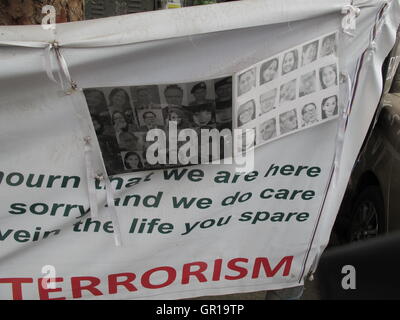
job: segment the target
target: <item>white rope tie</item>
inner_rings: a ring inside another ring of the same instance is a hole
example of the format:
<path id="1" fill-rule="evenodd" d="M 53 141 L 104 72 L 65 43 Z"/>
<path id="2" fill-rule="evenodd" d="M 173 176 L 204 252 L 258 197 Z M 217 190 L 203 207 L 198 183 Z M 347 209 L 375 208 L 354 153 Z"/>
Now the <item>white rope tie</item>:
<path id="1" fill-rule="evenodd" d="M 119 225 L 118 217 L 114 202 L 113 191 L 111 183 L 108 176 L 104 177 L 105 182 L 107 201 L 108 208 L 110 213 L 110 217 L 112 222 L 113 228 L 113 232 L 115 244 L 117 247 L 122 246 L 121 233 Z"/>
<path id="2" fill-rule="evenodd" d="M 333 184 L 333 188 L 336 188 L 339 175 L 340 163 L 343 151 L 344 140 L 347 124 L 348 117 L 350 112 L 352 83 L 351 79 L 348 73 L 341 73 L 343 80 L 347 85 L 347 91 L 348 99 L 345 107 L 340 114 L 335 146 L 334 170 L 332 182 Z"/>
<path id="3" fill-rule="evenodd" d="M 356 29 L 356 18 L 360 15 L 361 9 L 353 5 L 347 5 L 343 7 L 341 12 L 346 15 L 342 20 L 342 24 L 343 32 L 349 35 L 350 36 L 354 36 L 353 31 L 357 30 Z"/>
<path id="4" fill-rule="evenodd" d="M 98 209 L 98 203 L 96 193 L 95 176 L 92 164 L 93 162 L 93 154 L 91 142 L 91 138 L 88 136 L 84 138 L 84 153 L 86 168 L 86 172 L 88 188 L 89 200 L 89 204 L 92 218 L 99 218 Z"/>

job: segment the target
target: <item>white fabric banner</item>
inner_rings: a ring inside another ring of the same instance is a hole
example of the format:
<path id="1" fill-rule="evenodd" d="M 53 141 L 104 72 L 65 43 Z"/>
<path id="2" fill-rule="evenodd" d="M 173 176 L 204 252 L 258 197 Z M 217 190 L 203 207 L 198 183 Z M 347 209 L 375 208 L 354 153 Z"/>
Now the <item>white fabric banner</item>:
<path id="1" fill-rule="evenodd" d="M 368 1 L 358 4 L 360 11 L 353 31 L 350 21 L 356 7 L 348 7 L 351 1 L 260 1 L 256 0 L 146 13 L 58 25 L 55 31 L 42 30 L 41 26 L 19 27 L 0 27 L 0 198 L 0 299 L 172 299 L 286 288 L 300 285 L 315 268 L 319 257 L 326 245 L 355 160 L 379 101 L 382 88 L 381 65 L 393 46 L 400 19 L 399 1 Z M 152 143 L 145 139 L 152 128 L 170 138 L 169 121 L 177 120 L 179 130 L 190 129 L 197 134 L 200 129 L 254 129 L 250 143 L 243 145 L 255 155 L 246 172 L 231 164 L 153 165 L 147 157 Z"/>

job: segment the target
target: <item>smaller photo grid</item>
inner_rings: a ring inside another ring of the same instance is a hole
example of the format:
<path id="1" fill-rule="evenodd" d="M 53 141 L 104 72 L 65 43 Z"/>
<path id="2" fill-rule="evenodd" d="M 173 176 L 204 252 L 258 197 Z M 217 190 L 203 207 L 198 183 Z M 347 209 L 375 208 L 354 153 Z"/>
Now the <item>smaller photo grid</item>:
<path id="1" fill-rule="evenodd" d="M 313 126 L 335 118 L 338 114 L 339 72 L 337 52 L 338 40 L 338 33 L 336 31 L 321 36 L 284 51 L 234 75 L 234 106 L 233 110 L 234 128 L 256 128 L 256 145 L 272 141 L 278 138 Z"/>

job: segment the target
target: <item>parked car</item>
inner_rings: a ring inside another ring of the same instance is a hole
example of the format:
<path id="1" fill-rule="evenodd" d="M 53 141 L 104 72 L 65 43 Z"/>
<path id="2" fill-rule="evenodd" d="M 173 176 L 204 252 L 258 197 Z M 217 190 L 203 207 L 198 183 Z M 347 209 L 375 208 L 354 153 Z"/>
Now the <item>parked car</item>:
<path id="1" fill-rule="evenodd" d="M 332 233 L 340 243 L 344 243 L 372 238 L 391 231 L 400 230 L 400 69 L 399 65 L 400 57 L 400 34 L 398 30 L 396 43 L 390 54 L 386 59 L 383 67 L 384 87 L 380 103 L 376 114 L 353 169 L 339 213 Z"/>

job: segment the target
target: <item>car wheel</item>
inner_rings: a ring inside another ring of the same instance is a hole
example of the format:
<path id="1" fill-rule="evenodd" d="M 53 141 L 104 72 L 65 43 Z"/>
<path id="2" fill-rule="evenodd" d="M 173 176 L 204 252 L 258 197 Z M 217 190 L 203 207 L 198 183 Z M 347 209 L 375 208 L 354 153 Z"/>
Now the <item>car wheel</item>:
<path id="1" fill-rule="evenodd" d="M 349 232 L 349 236 L 348 238 L 350 242 L 364 240 L 375 237 L 384 232 L 384 208 L 383 201 L 379 187 L 375 186 L 369 186 L 362 190 L 355 200 L 352 208 Z"/>

